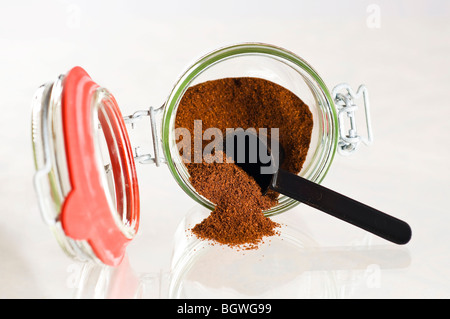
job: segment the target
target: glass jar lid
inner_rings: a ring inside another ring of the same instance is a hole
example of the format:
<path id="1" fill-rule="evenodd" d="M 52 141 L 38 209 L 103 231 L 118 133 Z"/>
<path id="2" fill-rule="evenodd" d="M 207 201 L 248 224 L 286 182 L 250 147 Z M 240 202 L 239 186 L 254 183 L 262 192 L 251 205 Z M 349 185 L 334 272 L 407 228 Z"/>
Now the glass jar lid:
<path id="1" fill-rule="evenodd" d="M 125 248 L 137 233 L 139 222 L 139 193 L 134 161 L 130 143 L 123 119 L 116 101 L 108 91 L 96 84 L 82 68 L 76 66 L 54 83 L 46 84 L 37 91 L 33 105 L 33 147 L 37 172 L 34 180 L 40 206 L 44 219 L 56 232 L 58 240 L 66 252 L 73 257 L 96 260 L 108 265 L 116 265 L 120 263 L 125 254 Z"/>

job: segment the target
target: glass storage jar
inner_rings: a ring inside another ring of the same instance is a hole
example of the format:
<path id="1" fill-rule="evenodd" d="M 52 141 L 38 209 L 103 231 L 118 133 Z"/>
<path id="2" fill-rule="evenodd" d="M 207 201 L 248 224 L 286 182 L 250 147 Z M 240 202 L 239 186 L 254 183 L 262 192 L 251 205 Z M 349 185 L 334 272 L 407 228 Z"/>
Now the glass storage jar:
<path id="1" fill-rule="evenodd" d="M 165 162 L 174 178 L 183 190 L 197 202 L 211 210 L 215 206 L 196 191 L 189 181 L 189 174 L 178 151 L 175 136 L 175 120 L 178 106 L 184 94 L 189 87 L 205 81 L 228 77 L 258 77 L 281 85 L 301 98 L 309 107 L 313 115 L 313 128 L 310 147 L 300 175 L 319 184 L 326 176 L 337 150 L 345 154 L 354 151 L 361 142 L 369 144 L 372 139 L 367 91 L 364 86 L 360 86 L 356 93 L 346 84 L 337 85 L 331 92 L 316 71 L 304 60 L 293 53 L 276 46 L 259 43 L 242 43 L 218 49 L 200 58 L 183 73 L 161 107 L 137 111 L 132 115 L 123 117 L 113 95 L 106 89 L 96 84 L 82 68 L 76 67 L 60 77 L 53 83 L 46 84 L 39 88 L 33 100 L 32 136 L 36 170 L 34 182 L 42 214 L 46 223 L 52 227 L 60 244 L 70 256 L 84 260 L 95 260 L 108 265 L 118 265 L 124 257 L 126 246 L 138 232 L 139 218 L 139 194 L 135 163 L 152 163 L 158 166 Z M 148 153 L 142 154 L 137 146 L 133 150 L 126 126 L 146 117 L 149 118 L 152 148 Z M 353 100 L 362 97 L 364 101 L 367 138 L 358 135 L 354 114 L 356 107 Z M 280 196 L 278 205 L 264 212 L 266 216 L 276 215 L 296 206 L 298 202 L 285 196 Z"/>

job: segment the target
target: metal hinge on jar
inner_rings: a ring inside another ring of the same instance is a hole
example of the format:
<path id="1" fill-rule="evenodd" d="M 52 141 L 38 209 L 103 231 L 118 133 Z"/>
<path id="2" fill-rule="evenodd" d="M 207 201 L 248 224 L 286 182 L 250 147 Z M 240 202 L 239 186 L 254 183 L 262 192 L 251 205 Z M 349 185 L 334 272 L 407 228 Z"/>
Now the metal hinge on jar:
<path id="1" fill-rule="evenodd" d="M 367 88 L 361 84 L 356 92 L 356 94 L 348 84 L 342 83 L 333 88 L 332 95 L 338 114 L 339 134 L 338 151 L 344 155 L 349 155 L 357 149 L 361 142 L 369 146 L 373 141 L 373 137 L 370 114 L 370 108 Z M 357 129 L 355 112 L 358 110 L 358 106 L 355 104 L 354 100 L 362 98 L 363 98 L 364 106 L 366 130 L 366 136 L 360 135 Z M 347 129 L 348 124 L 345 124 L 346 119 L 350 127 Z"/>
<path id="2" fill-rule="evenodd" d="M 144 164 L 156 164 L 156 166 L 160 166 L 160 164 L 165 162 L 159 143 L 159 136 L 157 126 L 157 117 L 162 111 L 164 107 L 160 107 L 156 109 L 151 107 L 147 110 L 140 110 L 135 112 L 131 115 L 125 116 L 123 117 L 125 124 L 130 124 L 132 129 L 134 129 L 135 123 L 139 121 L 145 117 L 149 117 L 150 121 L 151 133 L 152 137 L 153 155 L 149 152 L 143 152 L 141 146 L 133 146 L 133 152 L 135 161 Z"/>

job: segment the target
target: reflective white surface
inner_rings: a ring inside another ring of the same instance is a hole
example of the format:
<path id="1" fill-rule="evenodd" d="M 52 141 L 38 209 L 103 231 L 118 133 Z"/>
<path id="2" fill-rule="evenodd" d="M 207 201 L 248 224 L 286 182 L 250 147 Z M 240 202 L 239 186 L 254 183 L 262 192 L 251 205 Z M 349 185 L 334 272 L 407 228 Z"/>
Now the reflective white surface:
<path id="1" fill-rule="evenodd" d="M 312 64 L 331 89 L 336 84 L 348 81 L 355 89 L 363 82 L 369 89 L 375 142 L 349 157 L 337 156 L 323 185 L 407 221 L 413 229 L 412 241 L 405 246 L 396 246 L 363 231 L 303 205 L 275 218 L 286 221 L 299 232 L 300 246 L 273 238 L 272 245 L 243 255 L 208 248 L 194 258 L 191 269 L 183 274 L 183 294 L 188 296 L 207 294 L 216 297 L 271 297 L 281 293 L 294 297 L 367 298 L 450 298 L 450 216 L 448 212 L 450 140 L 448 89 L 450 85 L 450 43 L 447 39 L 450 31 L 450 5 L 445 1 L 375 1 L 368 3 L 357 1 L 317 1 L 307 4 L 296 1 L 280 1 L 275 7 L 272 1 L 232 1 L 212 3 L 204 1 L 144 3 L 140 1 L 46 1 L 0 2 L 0 182 L 0 298 L 71 298 L 80 294 L 80 277 L 85 269 L 65 256 L 41 219 L 32 185 L 33 166 L 30 136 L 31 99 L 37 87 L 76 65 L 84 67 L 94 79 L 113 93 L 125 115 L 149 106 L 159 106 L 164 102 L 177 78 L 190 63 L 205 52 L 223 45 L 243 41 L 261 41 L 281 46 L 294 52 Z M 142 208 L 139 234 L 128 250 L 129 267 L 123 271 L 94 269 L 100 277 L 90 276 L 98 285 L 98 278 L 125 278 L 130 290 L 122 289 L 122 297 L 138 296 L 151 298 L 164 296 L 171 280 L 171 265 L 178 225 L 193 212 L 205 213 L 179 188 L 166 167 L 139 166 L 138 171 Z M 97 297 L 118 296 L 101 290 L 100 283 Z M 223 282 L 224 277 L 233 275 L 234 281 Z"/>

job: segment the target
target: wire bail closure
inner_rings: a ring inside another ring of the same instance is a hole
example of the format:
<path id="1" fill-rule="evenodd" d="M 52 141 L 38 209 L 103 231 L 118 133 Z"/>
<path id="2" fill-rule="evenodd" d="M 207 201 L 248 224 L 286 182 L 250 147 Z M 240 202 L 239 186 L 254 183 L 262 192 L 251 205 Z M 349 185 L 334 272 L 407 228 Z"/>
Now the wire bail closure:
<path id="1" fill-rule="evenodd" d="M 159 138 L 157 127 L 156 120 L 157 115 L 163 110 L 163 106 L 156 109 L 151 107 L 147 110 L 140 110 L 135 112 L 131 115 L 125 116 L 123 118 L 125 124 L 130 124 L 132 129 L 134 129 L 135 123 L 139 121 L 143 118 L 148 116 L 150 120 L 153 148 L 154 153 L 152 154 L 148 153 L 142 154 L 140 146 L 134 146 L 134 157 L 135 161 L 141 164 L 155 164 L 159 168 L 160 164 L 165 162 L 163 157 L 161 155 L 160 149 L 158 144 Z"/>
<path id="2" fill-rule="evenodd" d="M 373 141 L 373 136 L 371 124 L 370 107 L 368 95 L 368 91 L 365 85 L 360 85 L 356 93 L 352 89 L 347 83 L 344 83 L 336 85 L 332 91 L 332 96 L 338 112 L 339 135 L 338 152 L 343 155 L 348 155 L 354 152 L 362 141 L 366 145 L 370 145 Z M 358 107 L 354 102 L 354 100 L 359 98 L 363 97 L 366 124 L 367 136 L 363 136 L 358 134 L 356 122 L 355 113 L 358 109 Z M 346 132 L 346 127 L 344 123 L 347 117 L 351 126 Z"/>

